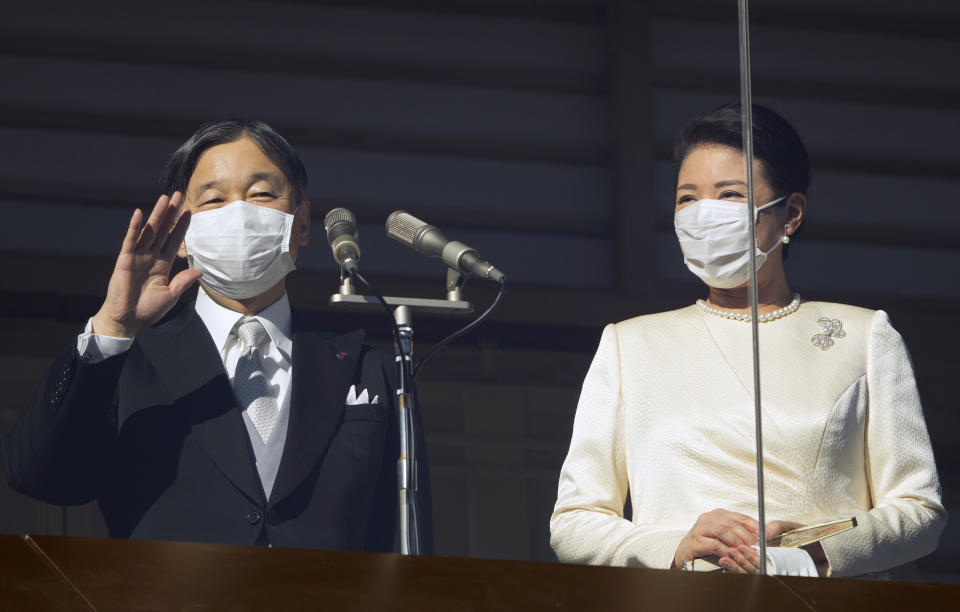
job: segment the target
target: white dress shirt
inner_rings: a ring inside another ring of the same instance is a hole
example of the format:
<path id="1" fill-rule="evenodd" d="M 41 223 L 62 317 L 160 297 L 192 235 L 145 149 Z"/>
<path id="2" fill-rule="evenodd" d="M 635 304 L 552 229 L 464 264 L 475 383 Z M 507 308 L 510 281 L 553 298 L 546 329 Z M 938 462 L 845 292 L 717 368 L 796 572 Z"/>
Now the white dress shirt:
<path id="1" fill-rule="evenodd" d="M 292 343 L 291 338 L 291 311 L 288 296 L 284 293 L 282 297 L 255 316 L 263 325 L 269 337 L 269 348 L 260 348 L 266 379 L 271 386 L 278 387 L 277 402 L 281 415 L 289 409 Z M 232 385 L 234 375 L 241 351 L 240 343 L 235 333 L 235 328 L 244 315 L 221 306 L 215 302 L 201 289 L 198 294 L 195 306 L 196 311 L 205 325 L 221 355 L 225 370 Z"/>
<path id="2" fill-rule="evenodd" d="M 694 307 L 631 319 L 605 328 L 598 351 L 585 379 L 575 419 L 571 443 L 560 476 L 557 501 L 550 525 L 552 546 L 562 561 L 669 568 L 681 540 L 702 513 L 721 508 L 757 517 L 754 413 L 750 324 L 705 313 Z M 936 468 L 908 353 L 885 313 L 838 304 L 805 301 L 795 313 L 759 325 L 760 339 L 766 519 L 815 523 L 834 518 L 857 517 L 858 527 L 822 541 L 832 575 L 857 575 L 887 570 L 934 551 L 946 520 Z M 811 341 L 824 330 L 821 318 L 841 321 L 844 333 L 825 351 Z M 624 520 L 623 507 L 629 490 L 633 519 Z"/>
<path id="3" fill-rule="evenodd" d="M 267 443 L 263 443 L 245 409 L 242 414 L 248 432 L 265 495 L 269 498 L 282 454 L 289 420 L 292 372 L 291 308 L 286 292 L 281 298 L 256 315 L 269 335 L 268 347 L 260 347 L 265 374 L 269 385 L 277 388 L 278 420 Z M 212 300 L 202 288 L 198 292 L 195 309 L 206 327 L 221 357 L 225 371 L 232 384 L 241 349 L 234 329 L 244 315 L 221 306 Z M 77 348 L 81 359 L 88 363 L 96 363 L 129 350 L 134 339 L 116 338 L 92 333 L 92 319 L 87 322 L 84 333 L 79 334 Z"/>

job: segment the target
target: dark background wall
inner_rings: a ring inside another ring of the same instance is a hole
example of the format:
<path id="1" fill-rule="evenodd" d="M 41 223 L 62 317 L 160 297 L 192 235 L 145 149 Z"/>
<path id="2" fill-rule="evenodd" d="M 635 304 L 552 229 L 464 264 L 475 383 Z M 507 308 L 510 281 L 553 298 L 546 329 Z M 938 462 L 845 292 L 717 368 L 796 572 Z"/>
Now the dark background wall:
<path id="1" fill-rule="evenodd" d="M 489 323 L 442 354 L 423 372 L 421 392 L 434 480 L 439 553 L 549 561 L 547 524 L 582 379 L 604 323 L 692 303 L 705 292 L 682 265 L 672 228 L 671 140 L 687 118 L 738 96 L 736 4 L 733 0 L 368 0 L 352 2 L 240 2 L 149 5 L 75 3 L 69 8 L 41 1 L 3 9 L 0 30 L 0 251 L 4 265 L 0 283 L 0 433 L 8 428 L 51 361 L 98 307 L 129 213 L 156 200 L 158 173 L 169 153 L 204 121 L 232 116 L 259 117 L 274 125 L 298 148 L 309 168 L 316 234 L 290 284 L 293 302 L 337 328 L 364 325 L 379 344 L 388 344 L 388 325 L 380 313 L 340 313 L 327 306 L 338 279 L 319 227 L 327 209 L 346 205 L 360 218 L 365 270 L 387 294 L 441 297 L 442 267 L 384 238 L 382 223 L 391 210 L 406 209 L 476 247 L 511 276 L 506 300 Z M 952 441 L 960 431 L 953 385 L 958 371 L 960 143 L 960 4 L 936 1 L 758 0 L 751 2 L 755 99 L 785 113 L 805 139 L 815 164 L 809 219 L 788 265 L 792 285 L 806 298 L 834 300 L 887 310 L 913 352 L 948 507 L 959 508 L 960 455 Z M 97 535 L 104 529 L 95 508 L 53 508 L 16 495 L 1 484 L 0 531 Z M 937 553 L 917 564 L 917 579 L 960 581 L 960 527 L 950 522 Z M 458 325 L 451 319 L 421 316 L 416 321 L 418 353 Z M 470 282 L 466 295 L 479 306 L 491 301 L 493 288 Z"/>

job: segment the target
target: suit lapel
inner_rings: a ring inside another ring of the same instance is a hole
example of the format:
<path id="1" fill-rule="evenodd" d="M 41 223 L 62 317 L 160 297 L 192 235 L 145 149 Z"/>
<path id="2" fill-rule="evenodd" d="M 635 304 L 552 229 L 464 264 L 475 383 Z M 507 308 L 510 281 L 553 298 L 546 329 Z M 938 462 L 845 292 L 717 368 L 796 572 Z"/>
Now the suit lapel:
<path id="1" fill-rule="evenodd" d="M 275 484 L 271 496 L 271 501 L 279 500 L 291 493 L 317 464 L 324 454 L 342 418 L 345 399 L 357 368 L 364 335 L 362 330 L 334 337 L 314 332 L 294 333 L 292 356 L 292 390 L 288 432 Z"/>
<path id="2" fill-rule="evenodd" d="M 184 417 L 194 438 L 231 482 L 255 503 L 261 503 L 265 498 L 256 469 L 247 431 L 219 354 L 203 322 L 191 306 L 186 306 L 175 318 L 138 336 L 139 343 L 178 407 L 182 409 Z"/>

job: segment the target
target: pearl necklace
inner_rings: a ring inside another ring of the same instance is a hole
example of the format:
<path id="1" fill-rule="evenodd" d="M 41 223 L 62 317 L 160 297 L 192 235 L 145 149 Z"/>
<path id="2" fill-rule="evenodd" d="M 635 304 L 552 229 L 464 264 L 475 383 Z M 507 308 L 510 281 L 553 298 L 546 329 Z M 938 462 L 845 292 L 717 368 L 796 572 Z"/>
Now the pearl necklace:
<path id="1" fill-rule="evenodd" d="M 715 316 L 728 319 L 749 322 L 751 318 L 750 314 L 744 313 L 737 313 L 716 308 L 708 305 L 704 300 L 700 299 L 695 303 L 702 311 Z M 789 305 L 769 313 L 760 315 L 759 320 L 761 323 L 768 322 L 778 319 L 797 311 L 801 301 L 799 294 L 795 294 L 794 298 Z"/>

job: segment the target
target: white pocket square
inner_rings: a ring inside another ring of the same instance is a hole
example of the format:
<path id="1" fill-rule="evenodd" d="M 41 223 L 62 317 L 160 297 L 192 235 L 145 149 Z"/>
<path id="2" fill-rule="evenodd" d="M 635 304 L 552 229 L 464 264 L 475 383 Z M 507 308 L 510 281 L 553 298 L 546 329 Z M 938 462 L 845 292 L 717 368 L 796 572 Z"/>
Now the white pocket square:
<path id="1" fill-rule="evenodd" d="M 369 399 L 368 389 L 364 389 L 357 397 L 355 385 L 351 385 L 345 403 L 348 405 L 373 404 L 377 404 L 379 399 L 378 395 L 374 395 L 373 399 Z"/>

